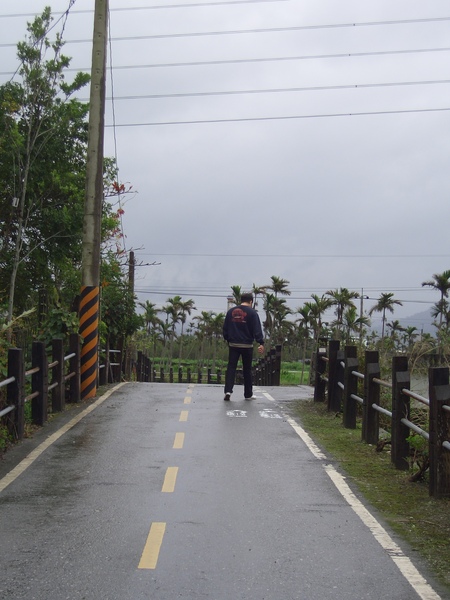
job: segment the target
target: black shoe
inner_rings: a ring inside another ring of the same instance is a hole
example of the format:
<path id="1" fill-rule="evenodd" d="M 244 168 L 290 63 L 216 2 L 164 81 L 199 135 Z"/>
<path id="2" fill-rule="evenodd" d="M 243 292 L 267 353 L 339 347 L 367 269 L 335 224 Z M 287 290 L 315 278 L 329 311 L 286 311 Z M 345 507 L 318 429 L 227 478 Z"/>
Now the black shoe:
<path id="1" fill-rule="evenodd" d="M 230 398 L 231 394 L 227 392 L 228 393 L 225 393 L 224 397 L 224 401 L 230 401 Z"/>

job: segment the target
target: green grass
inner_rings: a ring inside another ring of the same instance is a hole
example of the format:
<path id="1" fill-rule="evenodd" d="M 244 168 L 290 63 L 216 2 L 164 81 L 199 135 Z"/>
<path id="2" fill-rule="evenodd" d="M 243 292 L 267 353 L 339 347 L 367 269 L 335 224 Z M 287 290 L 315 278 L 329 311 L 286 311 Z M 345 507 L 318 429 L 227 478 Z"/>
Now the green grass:
<path id="1" fill-rule="evenodd" d="M 393 530 L 409 543 L 411 548 L 422 556 L 430 570 L 443 585 L 447 587 L 450 595 L 450 571 L 449 567 L 450 547 L 450 499 L 435 499 L 429 497 L 427 481 L 412 483 L 408 481 L 412 473 L 396 470 L 391 463 L 389 449 L 377 453 L 376 448 L 361 441 L 361 424 L 354 430 L 345 429 L 342 425 L 342 416 L 329 413 L 323 404 L 310 401 L 297 401 L 292 404 L 290 409 L 315 441 L 320 446 L 339 463 L 350 484 L 356 486 L 367 500 L 376 508 Z"/>
<path id="2" fill-rule="evenodd" d="M 286 362 L 282 361 L 281 367 L 280 380 L 280 384 L 288 386 L 293 385 L 309 384 L 309 365 L 305 365 L 302 381 L 302 363 L 298 362 Z"/>

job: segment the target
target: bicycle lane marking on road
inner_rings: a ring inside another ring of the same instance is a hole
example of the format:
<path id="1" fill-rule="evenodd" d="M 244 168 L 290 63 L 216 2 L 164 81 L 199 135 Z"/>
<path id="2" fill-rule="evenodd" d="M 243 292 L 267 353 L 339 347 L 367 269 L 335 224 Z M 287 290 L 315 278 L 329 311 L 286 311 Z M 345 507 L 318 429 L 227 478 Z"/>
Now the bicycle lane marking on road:
<path id="1" fill-rule="evenodd" d="M 410 584 L 421 600 L 443 600 L 440 596 L 420 573 L 410 559 L 392 539 L 388 533 L 356 496 L 352 492 L 344 477 L 330 464 L 326 462 L 324 469 L 328 476 L 344 499 L 363 523 L 370 531 L 376 540 L 391 558 L 403 576 Z M 308 448 L 315 458 L 321 461 L 327 461 L 328 458 L 313 441 L 307 432 L 292 418 L 285 414 L 283 416 Z M 264 396 L 282 410 L 272 396 L 268 392 L 263 392 Z"/>

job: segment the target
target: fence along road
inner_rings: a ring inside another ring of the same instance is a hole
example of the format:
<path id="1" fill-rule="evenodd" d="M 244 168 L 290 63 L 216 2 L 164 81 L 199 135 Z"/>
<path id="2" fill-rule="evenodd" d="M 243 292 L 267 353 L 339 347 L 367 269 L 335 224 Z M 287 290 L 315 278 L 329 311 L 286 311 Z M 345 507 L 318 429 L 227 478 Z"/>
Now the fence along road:
<path id="1" fill-rule="evenodd" d="M 237 386 L 232 402 L 224 402 L 221 386 L 174 384 L 123 384 L 65 424 L 64 429 L 52 432 L 27 458 L 13 467 L 14 457 L 20 455 L 21 447 L 12 450 L 0 468 L 0 518 L 1 522 L 0 597 L 5 600 L 91 599 L 114 600 L 173 600 L 177 598 L 223 600 L 309 600 L 348 599 L 437 600 L 441 598 L 388 533 L 353 494 L 344 479 L 301 428 L 284 412 L 285 401 L 311 395 L 309 388 L 256 388 L 256 400 L 244 401 Z"/>

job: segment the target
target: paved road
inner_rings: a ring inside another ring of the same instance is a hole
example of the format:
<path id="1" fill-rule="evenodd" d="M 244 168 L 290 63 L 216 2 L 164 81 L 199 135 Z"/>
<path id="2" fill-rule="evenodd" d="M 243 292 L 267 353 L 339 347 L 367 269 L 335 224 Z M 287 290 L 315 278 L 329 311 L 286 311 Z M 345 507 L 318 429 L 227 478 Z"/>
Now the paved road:
<path id="1" fill-rule="evenodd" d="M 225 403 L 218 385 L 126 384 L 90 406 L 88 415 L 76 409 L 43 430 L 36 438 L 9 452 L 0 467 L 0 599 L 5 600 L 148 600 L 202 599 L 217 600 L 379 600 L 437 600 L 441 597 L 432 589 L 393 540 L 352 493 L 338 471 L 285 412 L 287 400 L 309 395 L 309 388 L 256 388 L 256 400 L 245 401 L 239 397 L 239 386 L 231 402 Z M 77 423 L 69 422 L 60 430 L 62 422 L 76 417 Z M 402 572 L 414 580 L 411 586 Z M 28 452 L 26 463 L 18 460 Z"/>

